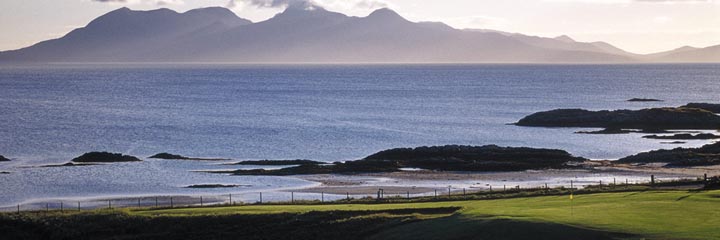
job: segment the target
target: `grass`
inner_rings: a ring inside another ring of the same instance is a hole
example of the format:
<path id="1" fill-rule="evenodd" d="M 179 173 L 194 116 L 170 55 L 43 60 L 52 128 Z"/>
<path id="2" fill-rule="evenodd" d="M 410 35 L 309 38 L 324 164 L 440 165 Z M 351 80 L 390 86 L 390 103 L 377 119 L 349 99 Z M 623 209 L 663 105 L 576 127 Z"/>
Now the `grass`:
<path id="1" fill-rule="evenodd" d="M 318 234 L 304 235 L 311 239 L 332 239 L 339 236 L 349 239 L 463 239 L 471 238 L 494 239 L 720 239 L 720 191 L 651 190 L 631 192 L 599 193 L 576 195 L 572 203 L 567 195 L 513 198 L 508 199 L 382 204 L 273 205 L 252 205 L 240 206 L 169 209 L 125 209 L 118 213 L 125 218 L 141 221 L 166 220 L 181 225 L 178 221 L 207 222 L 208 218 L 215 219 L 216 225 L 232 220 L 264 222 L 254 218 L 265 217 L 276 220 L 266 220 L 281 231 L 291 231 L 298 239 L 302 239 L 298 233 L 313 232 Z M 336 232 L 350 229 L 359 235 L 332 235 Z M 15 214 L 2 214 L 0 219 L 8 219 L 21 222 Z M 105 210 L 91 213 L 80 213 L 87 215 L 114 214 Z M 37 219 L 54 224 L 41 214 L 37 213 Z M 276 237 L 283 238 L 292 235 L 271 235 Z M 304 226 L 301 231 L 291 226 Z M 74 215 L 65 213 L 64 218 Z M 232 227 L 222 231 L 232 231 Z"/>

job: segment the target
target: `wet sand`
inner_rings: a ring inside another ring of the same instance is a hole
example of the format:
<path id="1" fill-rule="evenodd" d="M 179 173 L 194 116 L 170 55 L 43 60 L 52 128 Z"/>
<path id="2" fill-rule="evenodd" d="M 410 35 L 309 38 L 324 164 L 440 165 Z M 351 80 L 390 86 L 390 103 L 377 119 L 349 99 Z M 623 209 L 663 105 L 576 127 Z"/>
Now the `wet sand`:
<path id="1" fill-rule="evenodd" d="M 317 182 L 322 185 L 316 187 L 294 190 L 299 192 L 341 194 L 367 194 L 383 189 L 387 192 L 429 193 L 438 190 L 447 191 L 448 187 L 452 191 L 486 191 L 492 189 L 497 190 L 519 186 L 524 188 L 531 187 L 549 187 L 570 186 L 582 188 L 587 185 L 605 184 L 640 183 L 649 182 L 652 174 L 658 181 L 701 177 L 706 171 L 710 176 L 712 172 L 707 170 L 720 170 L 720 166 L 711 168 L 677 169 L 666 169 L 655 166 L 642 167 L 609 165 L 604 167 L 602 163 L 598 163 L 597 166 L 589 166 L 583 169 L 539 170 L 507 172 L 459 172 L 437 171 L 406 171 L 387 173 L 370 173 L 350 175 L 328 174 L 294 176 L 300 179 Z"/>

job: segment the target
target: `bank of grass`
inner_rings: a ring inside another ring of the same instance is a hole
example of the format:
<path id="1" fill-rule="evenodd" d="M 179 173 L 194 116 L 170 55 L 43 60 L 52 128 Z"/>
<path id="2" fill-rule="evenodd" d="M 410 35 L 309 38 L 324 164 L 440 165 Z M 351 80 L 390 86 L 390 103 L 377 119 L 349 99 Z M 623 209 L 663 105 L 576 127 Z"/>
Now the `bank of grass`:
<path id="1" fill-rule="evenodd" d="M 45 213 L 28 213 L 21 216 L 6 213 L 2 215 L 2 221 L 30 226 L 39 222 L 55 226 L 62 225 L 57 223 L 72 222 L 82 228 L 82 222 L 93 218 L 93 226 L 105 221 L 120 227 L 137 226 L 121 231 L 128 237 L 144 236 L 150 230 L 163 232 L 159 226 L 165 226 L 175 229 L 187 225 L 198 230 L 184 235 L 195 236 L 210 234 L 215 238 L 244 237 L 252 240 L 250 233 L 259 234 L 253 227 L 268 228 L 263 239 L 280 239 L 292 237 L 296 239 L 332 239 L 340 237 L 349 239 L 567 239 L 720 239 L 720 191 L 654 190 L 605 193 L 575 194 L 573 200 L 566 194 L 549 196 L 517 197 L 505 199 L 368 204 L 263 205 L 168 209 L 127 209 L 110 212 L 102 211 L 75 214 Z M 208 234 L 200 225 L 217 230 Z M 358 234 L 337 234 L 343 231 L 350 231 Z M 107 229 L 101 228 L 100 233 L 108 233 Z M 189 231 L 186 226 L 177 231 Z M 115 221 L 98 219 L 123 219 Z"/>

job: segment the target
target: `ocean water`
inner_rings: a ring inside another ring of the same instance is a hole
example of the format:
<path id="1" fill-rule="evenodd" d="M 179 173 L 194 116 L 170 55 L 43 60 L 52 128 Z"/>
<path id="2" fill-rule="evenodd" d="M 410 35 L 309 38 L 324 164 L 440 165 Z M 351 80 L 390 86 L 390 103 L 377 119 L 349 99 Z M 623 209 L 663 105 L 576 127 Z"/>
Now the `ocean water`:
<path id="1" fill-rule="evenodd" d="M 585 135 L 572 133 L 581 129 L 559 128 L 531 128 L 508 125 L 533 112 L 558 108 L 625 109 L 681 105 L 691 102 L 720 102 L 720 65 L 706 64 L 678 65 L 164 65 L 98 65 L 56 65 L 0 66 L 0 154 L 15 160 L 0 164 L 0 170 L 13 172 L 0 175 L 0 205 L 40 197 L 60 197 L 184 192 L 177 187 L 185 184 L 234 182 L 225 176 L 188 172 L 194 170 L 219 167 L 211 164 L 150 161 L 138 165 L 126 164 L 77 168 L 32 168 L 38 165 L 65 162 L 87 151 L 110 151 L 145 157 L 160 152 L 179 153 L 187 156 L 243 159 L 312 159 L 326 161 L 354 160 L 387 148 L 451 144 L 521 146 L 564 149 L 576 155 L 594 159 L 615 159 L 642 151 L 680 146 L 663 144 L 661 140 L 642 139 L 640 134 L 612 135 Z M 274 178 L 262 188 L 280 188 L 304 186 L 312 183 L 295 179 Z M 658 98 L 665 102 L 626 102 L 633 97 Z M 700 146 L 710 141 L 689 141 L 685 146 Z M 240 180 L 254 186 L 260 177 Z M 159 168 L 165 173 L 153 175 Z"/>

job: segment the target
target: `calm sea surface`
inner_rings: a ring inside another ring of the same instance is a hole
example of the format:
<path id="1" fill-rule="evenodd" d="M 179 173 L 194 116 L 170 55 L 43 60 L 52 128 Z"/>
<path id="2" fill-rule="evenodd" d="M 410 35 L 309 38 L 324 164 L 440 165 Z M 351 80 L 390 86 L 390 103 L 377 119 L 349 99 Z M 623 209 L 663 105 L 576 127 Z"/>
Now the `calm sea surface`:
<path id="1" fill-rule="evenodd" d="M 640 134 L 614 135 L 590 135 L 574 134 L 578 129 L 528 128 L 508 125 L 533 112 L 558 108 L 625 109 L 681 105 L 691 102 L 720 102 L 720 65 L 459 65 L 271 66 L 225 65 L 46 65 L 42 66 L 0 66 L 0 154 L 15 160 L 0 164 L 0 171 L 11 171 L 0 176 L 0 205 L 38 198 L 88 196 L 121 194 L 182 193 L 190 191 L 178 186 L 200 183 L 242 182 L 259 188 L 258 181 L 263 181 L 262 188 L 278 188 L 306 186 L 314 183 L 289 178 L 232 177 L 189 172 L 193 170 L 227 168 L 207 163 L 162 161 L 76 168 L 26 168 L 47 163 L 62 163 L 85 152 L 103 150 L 145 157 L 160 152 L 178 153 L 188 156 L 246 159 L 311 159 L 329 161 L 358 159 L 386 148 L 450 144 L 522 146 L 564 149 L 576 155 L 596 159 L 613 159 L 648 150 L 678 146 L 661 144 L 659 140 L 642 139 Z M 633 97 L 658 98 L 665 102 L 635 103 L 625 101 Z M 686 146 L 701 146 L 709 141 L 690 141 Z"/>

